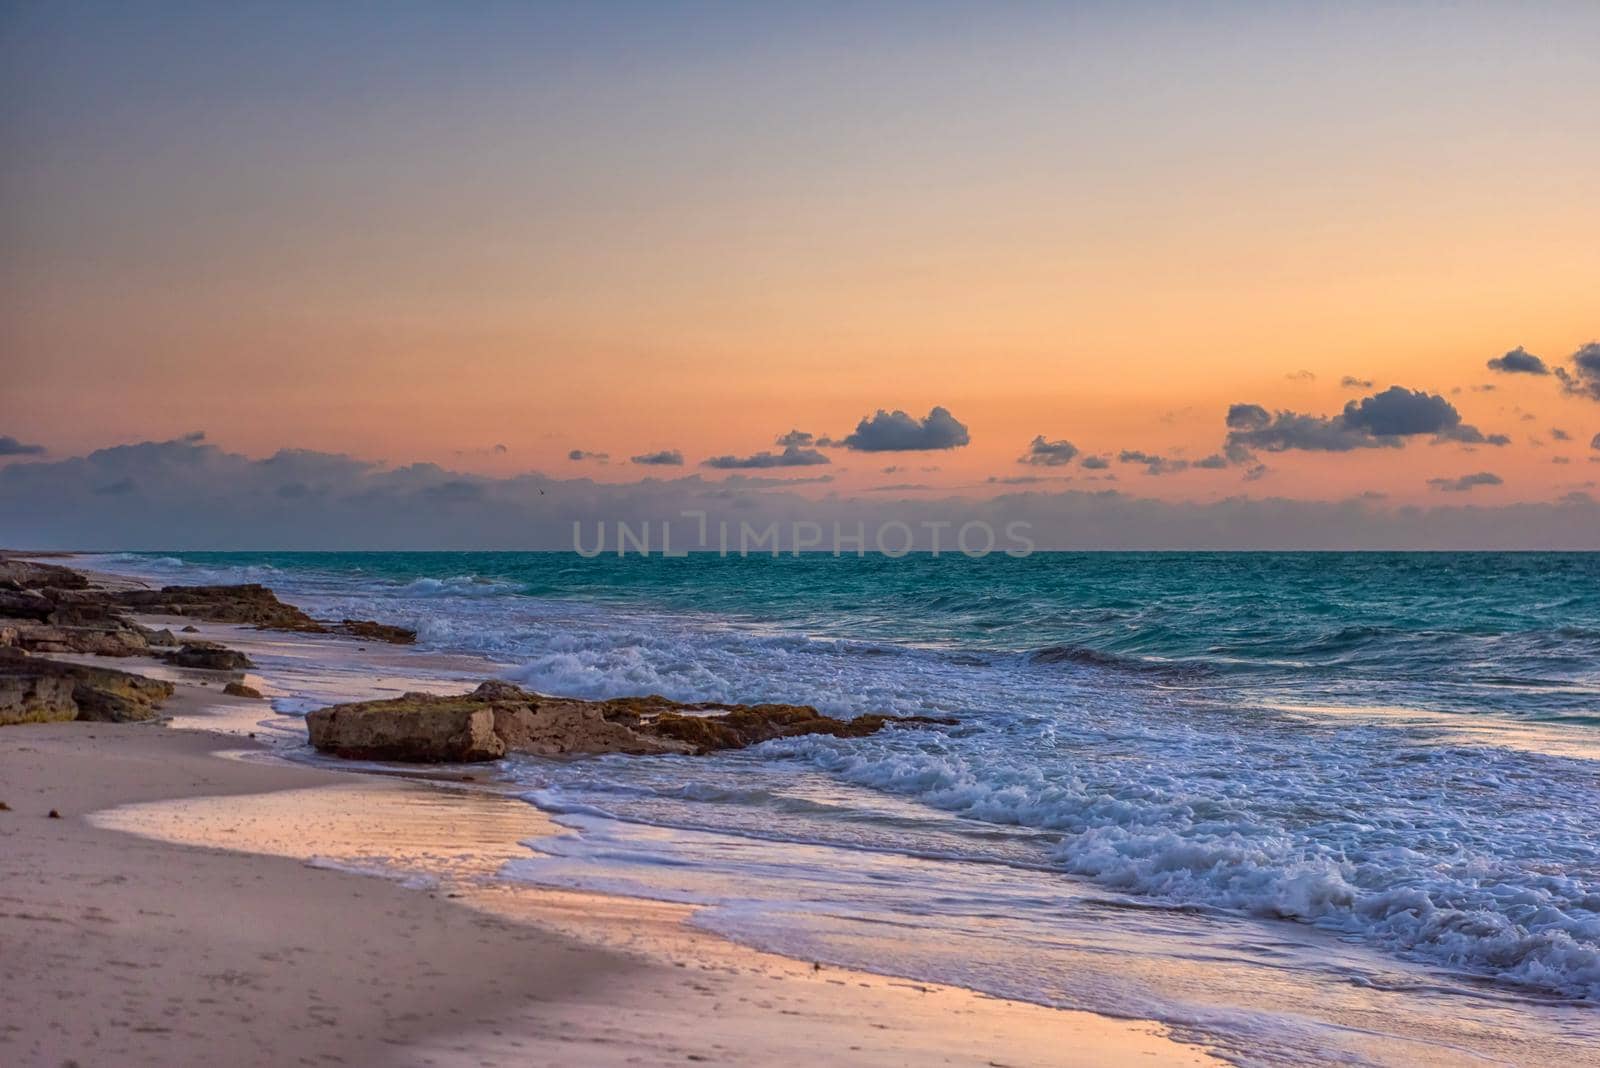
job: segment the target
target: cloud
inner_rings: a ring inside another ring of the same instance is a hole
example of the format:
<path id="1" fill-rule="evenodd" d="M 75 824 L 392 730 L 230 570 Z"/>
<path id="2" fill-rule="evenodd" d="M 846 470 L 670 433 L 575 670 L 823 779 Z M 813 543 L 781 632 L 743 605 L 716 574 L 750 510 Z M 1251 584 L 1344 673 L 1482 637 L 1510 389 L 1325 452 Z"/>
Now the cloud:
<path id="1" fill-rule="evenodd" d="M 1202 469 L 1223 469 L 1230 465 L 1228 458 L 1221 454 L 1215 453 L 1194 462 L 1193 466 Z"/>
<path id="2" fill-rule="evenodd" d="M 1082 467 L 1091 470 L 1103 470 L 1109 468 L 1111 464 L 1109 457 L 1098 455 L 1090 455 L 1084 457 L 1080 462 Z"/>
<path id="3" fill-rule="evenodd" d="M 682 466 L 685 462 L 682 453 L 678 450 L 672 449 L 637 455 L 630 457 L 631 462 L 637 465 L 654 466 Z"/>
<path id="4" fill-rule="evenodd" d="M 823 465 L 831 463 L 827 456 L 811 448 L 805 448 L 795 444 L 788 444 L 780 454 L 764 451 L 745 457 L 727 455 L 710 458 L 702 462 L 702 466 L 723 470 L 746 469 L 761 469 Z"/>
<path id="5" fill-rule="evenodd" d="M 1340 383 L 1341 387 L 1345 388 L 1364 389 L 1370 389 L 1374 387 L 1374 381 L 1369 379 L 1363 379 L 1348 375 L 1341 377 Z"/>
<path id="6" fill-rule="evenodd" d="M 43 455 L 47 450 L 43 445 L 25 443 L 9 435 L 0 436 L 0 457 Z"/>
<path id="7" fill-rule="evenodd" d="M 1428 485 L 1438 490 L 1448 492 L 1467 492 L 1479 486 L 1494 486 L 1503 484 L 1503 480 L 1498 476 L 1490 472 L 1479 472 L 1455 478 L 1436 478 L 1428 480 Z"/>
<path id="8" fill-rule="evenodd" d="M 1145 465 L 1147 475 L 1155 476 L 1180 472 L 1191 466 L 1187 460 L 1173 459 L 1137 450 L 1122 450 L 1118 456 L 1119 462 Z"/>
<path id="9" fill-rule="evenodd" d="M 1383 392 L 1348 402 L 1338 415 L 1326 417 L 1281 410 L 1273 414 L 1256 404 L 1233 404 L 1227 411 L 1226 453 L 1233 462 L 1246 462 L 1252 450 L 1279 452 L 1292 450 L 1342 452 L 1358 449 L 1401 447 L 1408 438 L 1431 434 L 1435 440 L 1498 446 L 1509 444 L 1509 438 L 1502 434 L 1486 435 L 1473 426 L 1463 423 L 1459 412 L 1444 397 L 1394 385 Z"/>
<path id="10" fill-rule="evenodd" d="M 1302 369 L 1296 371 L 1290 372 L 1285 375 L 1286 378 L 1292 381 L 1314 382 L 1317 378 L 1316 374 L 1309 370 Z"/>
<path id="11" fill-rule="evenodd" d="M 868 452 L 936 450 L 955 448 L 970 443 L 968 428 L 942 406 L 934 406 L 925 419 L 919 420 L 900 409 L 890 412 L 880 409 L 871 417 L 861 419 L 855 430 L 837 443 L 849 449 Z"/>
<path id="12" fill-rule="evenodd" d="M 1032 485 L 1070 481 L 1073 476 L 1064 474 L 1050 475 L 1029 474 L 1012 476 L 990 476 L 985 480 L 987 484 L 1002 485 Z"/>
<path id="13" fill-rule="evenodd" d="M 1561 381 L 1564 393 L 1600 401 L 1600 342 L 1590 342 L 1577 350 L 1570 358 L 1573 369 L 1557 368 L 1555 373 Z"/>
<path id="14" fill-rule="evenodd" d="M 818 438 L 813 434 L 795 429 L 776 438 L 775 444 L 786 447 L 809 447 L 819 443 Z"/>
<path id="15" fill-rule="evenodd" d="M 756 477 L 735 473 L 714 481 L 692 472 L 608 484 L 585 477 L 551 478 L 537 472 L 482 477 L 423 463 L 395 468 L 341 455 L 291 449 L 257 460 L 201 442 L 181 440 L 120 445 L 81 456 L 0 466 L 0 543 L 63 548 L 86 545 L 128 549 L 370 549 L 572 549 L 574 522 L 583 524 L 585 545 L 593 546 L 597 523 L 608 525 L 607 551 L 615 552 L 615 523 L 651 524 L 653 544 L 660 545 L 660 522 L 671 520 L 673 549 L 696 548 L 697 524 L 679 518 L 685 509 L 706 511 L 714 550 L 718 522 L 764 526 L 777 522 L 787 545 L 792 522 L 805 521 L 852 531 L 863 521 L 869 532 L 888 520 L 907 523 L 929 548 L 924 522 L 986 521 L 1000 532 L 1011 522 L 1027 522 L 1040 549 L 1600 549 L 1600 505 L 1589 499 L 1497 504 L 1388 505 L 1361 498 L 1328 501 L 1238 496 L 1204 502 L 1165 501 L 1106 488 L 1088 491 L 1028 485 L 991 497 L 921 493 L 899 500 L 881 493 L 803 495 L 793 484 L 810 479 Z M 96 493 L 126 480 L 128 492 Z M 1462 500 L 1465 495 L 1440 493 L 1438 500 Z"/>
<path id="16" fill-rule="evenodd" d="M 1541 358 L 1528 352 L 1520 346 L 1488 361 L 1486 366 L 1491 370 L 1501 373 L 1517 373 L 1543 376 L 1551 373 L 1549 368 Z"/>
<path id="17" fill-rule="evenodd" d="M 604 452 L 597 452 L 574 448 L 568 452 L 567 457 L 569 461 L 586 461 L 591 460 L 605 463 L 609 461 L 609 454 Z"/>
<path id="18" fill-rule="evenodd" d="M 1562 428 L 1557 428 L 1553 427 L 1550 432 L 1552 439 L 1558 441 L 1571 441 L 1571 435 Z"/>
<path id="19" fill-rule="evenodd" d="M 1598 433 L 1590 440 L 1590 448 L 1596 451 L 1600 451 L 1600 433 Z"/>
<path id="20" fill-rule="evenodd" d="M 1060 466 L 1068 464 L 1077 456 L 1079 451 L 1075 445 L 1065 440 L 1048 441 L 1041 435 L 1037 435 L 1030 443 L 1028 453 L 1018 458 L 1018 463 L 1042 466 Z"/>

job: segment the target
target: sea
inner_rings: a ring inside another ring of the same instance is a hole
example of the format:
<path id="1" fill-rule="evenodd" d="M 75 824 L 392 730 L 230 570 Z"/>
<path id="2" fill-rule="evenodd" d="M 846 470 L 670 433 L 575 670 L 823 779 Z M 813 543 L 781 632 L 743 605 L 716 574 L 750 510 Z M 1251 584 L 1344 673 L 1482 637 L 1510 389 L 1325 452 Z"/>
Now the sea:
<path id="1" fill-rule="evenodd" d="M 807 703 L 836 716 L 878 713 L 949 716 L 956 724 L 889 729 L 867 738 L 804 737 L 708 757 L 509 758 L 499 772 L 564 828 L 501 871 L 502 879 L 691 903 L 694 924 L 767 951 L 1047 1004 L 1160 1021 L 1238 1063 L 1523 1063 L 1549 1056 L 1600 1063 L 1600 553 L 1037 553 L 1030 555 L 580 557 L 572 553 L 198 553 L 108 554 L 84 562 L 162 582 L 263 582 L 317 616 L 371 618 L 417 628 L 421 648 L 483 657 L 486 672 L 542 692 L 597 698 L 652 693 L 688 701 Z M 274 701 L 276 716 L 299 717 L 330 695 L 290 693 Z"/>

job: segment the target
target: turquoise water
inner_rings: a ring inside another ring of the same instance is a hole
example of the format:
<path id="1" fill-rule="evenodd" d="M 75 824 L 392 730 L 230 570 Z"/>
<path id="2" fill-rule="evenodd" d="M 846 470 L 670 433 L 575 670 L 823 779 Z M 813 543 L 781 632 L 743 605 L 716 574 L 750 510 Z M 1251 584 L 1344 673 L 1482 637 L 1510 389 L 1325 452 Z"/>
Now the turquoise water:
<path id="1" fill-rule="evenodd" d="M 216 568 L 310 573 L 363 582 L 440 582 L 470 593 L 474 583 L 486 592 L 717 617 L 732 624 L 831 638 L 976 652 L 1029 654 L 1039 662 L 1073 662 L 1149 672 L 1167 685 L 1222 684 L 1293 701 L 1403 704 L 1442 711 L 1488 712 L 1600 722 L 1600 553 L 1039 553 L 1027 558 L 914 555 L 899 559 L 804 555 L 800 557 L 581 558 L 566 553 L 193 553 L 184 560 Z"/>
<path id="2" fill-rule="evenodd" d="M 582 558 L 569 554 L 259 554 L 116 557 L 116 566 L 175 581 L 263 581 L 320 615 L 370 617 L 417 626 L 423 646 L 491 657 L 498 673 L 541 691 L 599 697 L 656 691 L 680 699 L 802 701 L 844 716 L 870 711 L 951 715 L 956 728 L 888 731 L 866 739 L 801 738 L 716 757 L 507 762 L 503 771 L 570 830 L 507 875 L 547 884 L 621 890 L 700 903 L 699 923 L 768 948 L 1056 1004 L 1159 1018 L 1252 1061 L 1407 1061 L 1404 1042 L 1463 1041 L 1417 1023 L 1471 1017 L 1553 1051 L 1600 1046 L 1600 592 L 1600 554 L 1038 554 L 1029 558 Z"/>

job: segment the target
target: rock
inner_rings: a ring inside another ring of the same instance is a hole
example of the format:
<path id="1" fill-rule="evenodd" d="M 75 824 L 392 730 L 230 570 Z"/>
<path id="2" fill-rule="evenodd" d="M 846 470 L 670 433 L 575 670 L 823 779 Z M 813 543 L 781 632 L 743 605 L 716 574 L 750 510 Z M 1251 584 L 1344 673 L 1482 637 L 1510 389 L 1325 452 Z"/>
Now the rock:
<path id="1" fill-rule="evenodd" d="M 392 700 L 348 704 L 312 711 L 306 720 L 313 747 L 345 758 L 419 762 L 469 762 L 495 760 L 506 753 L 505 743 L 494 733 L 494 710 L 489 704 L 462 698 L 442 698 L 421 694 L 408 694 Z"/>
<path id="2" fill-rule="evenodd" d="M 688 705 L 657 696 L 600 701 L 551 697 L 527 692 L 504 681 L 488 681 L 469 694 L 444 696 L 410 693 L 400 698 L 338 705 L 312 712 L 306 719 L 312 745 L 320 751 L 353 758 L 416 762 L 492 761 L 512 751 L 548 756 L 612 753 L 645 754 L 698 754 L 750 745 L 776 738 L 823 732 L 838 737 L 861 737 L 893 724 L 943 722 L 917 717 L 862 716 L 850 721 L 830 718 L 805 705 Z"/>
<path id="3" fill-rule="evenodd" d="M 223 693 L 230 696 L 257 699 L 262 697 L 261 692 L 253 687 L 239 682 L 228 682 L 223 689 Z"/>
<path id="4" fill-rule="evenodd" d="M 198 628 L 192 625 L 186 625 L 180 629 L 182 633 L 198 633 Z"/>
<path id="5" fill-rule="evenodd" d="M 57 662 L 41 658 L 12 655 L 0 656 L 0 724 L 70 720 L 125 722 L 154 719 L 159 704 L 174 692 L 170 683 L 112 669 Z"/>
<path id="6" fill-rule="evenodd" d="M 8 662 L 0 662 L 0 725 L 69 721 L 77 718 L 79 708 L 73 698 L 75 683 L 70 677 L 37 673 L 22 674 L 6 671 Z"/>
<path id="7" fill-rule="evenodd" d="M 28 620 L 42 623 L 47 622 L 57 606 L 54 600 L 37 591 L 31 590 L 17 590 L 0 588 L 0 615 L 12 619 Z"/>
<path id="8" fill-rule="evenodd" d="M 31 652 L 47 654 L 69 652 L 119 657 L 140 655 L 149 652 L 149 645 L 143 634 L 131 624 L 104 627 L 82 626 L 61 626 L 23 622 L 15 625 L 15 645 Z"/>
<path id="9" fill-rule="evenodd" d="M 0 625 L 0 648 L 13 648 L 17 646 L 19 635 L 16 627 L 8 625 Z"/>
<path id="10" fill-rule="evenodd" d="M 85 576 L 67 567 L 5 557 L 0 559 L 0 585 L 15 589 L 35 589 L 42 588 L 77 589 L 87 588 L 90 584 Z"/>
<path id="11" fill-rule="evenodd" d="M 176 647 L 181 643 L 169 628 L 153 629 L 140 626 L 138 628 L 144 636 L 149 646 L 156 647 Z"/>
<path id="12" fill-rule="evenodd" d="M 377 640 L 395 644 L 410 644 L 416 642 L 416 630 L 365 620 L 344 619 L 332 629 L 340 633 L 357 638 Z"/>
<path id="13" fill-rule="evenodd" d="M 279 601 L 271 590 L 258 584 L 212 586 L 168 586 L 158 590 L 109 591 L 104 595 L 112 604 L 142 612 L 184 616 L 215 622 L 250 624 L 259 627 L 321 634 L 327 629 L 297 608 Z"/>
<path id="14" fill-rule="evenodd" d="M 211 642 L 188 641 L 183 643 L 179 649 L 162 655 L 162 659 L 178 667 L 222 671 L 241 671 L 254 666 L 245 654 Z"/>

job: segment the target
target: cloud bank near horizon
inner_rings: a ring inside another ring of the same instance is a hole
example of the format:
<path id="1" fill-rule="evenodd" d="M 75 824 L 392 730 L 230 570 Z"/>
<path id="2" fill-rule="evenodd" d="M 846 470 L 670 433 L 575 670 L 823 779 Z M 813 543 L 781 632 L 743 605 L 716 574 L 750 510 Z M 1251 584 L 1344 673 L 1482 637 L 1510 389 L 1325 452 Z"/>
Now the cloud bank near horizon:
<path id="1" fill-rule="evenodd" d="M 883 490 L 854 497 L 831 493 L 814 500 L 794 491 L 797 480 L 738 474 L 714 481 L 697 474 L 614 484 L 535 473 L 500 478 L 460 473 L 427 462 L 394 468 L 344 455 L 289 448 L 261 460 L 227 451 L 197 435 L 114 447 L 67 459 L 14 462 L 0 469 L 0 545 L 32 548 L 133 549 L 571 549 L 574 523 L 582 523 L 591 543 L 596 524 L 673 522 L 676 548 L 696 525 L 683 511 L 705 512 L 713 530 L 719 522 L 763 528 L 777 522 L 786 549 L 794 523 L 839 524 L 847 531 L 899 521 L 913 528 L 921 548 L 929 547 L 924 523 L 1027 523 L 1039 549 L 1468 549 L 1531 548 L 1600 549 L 1600 504 L 1583 492 L 1553 502 L 1486 507 L 1467 504 L 1394 507 L 1372 496 L 1333 501 L 1235 497 L 1203 503 L 1161 501 L 1112 490 L 1033 490 L 986 498 L 892 499 Z"/>

